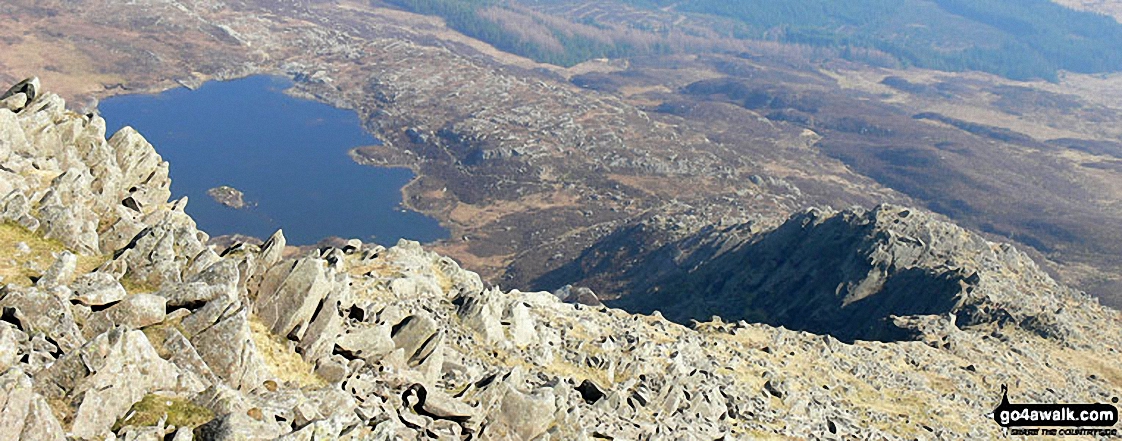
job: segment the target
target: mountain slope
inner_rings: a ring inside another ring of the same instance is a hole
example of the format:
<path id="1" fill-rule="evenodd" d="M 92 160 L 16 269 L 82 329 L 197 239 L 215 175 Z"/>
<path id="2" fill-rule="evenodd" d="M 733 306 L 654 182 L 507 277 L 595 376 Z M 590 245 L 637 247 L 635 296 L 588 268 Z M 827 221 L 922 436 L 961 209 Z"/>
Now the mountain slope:
<path id="1" fill-rule="evenodd" d="M 458 0 L 431 2 L 393 0 L 389 3 L 420 13 L 442 16 L 452 28 L 506 50 L 544 62 L 572 65 L 595 58 L 622 58 L 648 55 L 733 49 L 736 41 L 763 41 L 823 48 L 823 55 L 892 66 L 912 66 L 949 71 L 977 70 L 1017 79 L 1042 78 L 1055 81 L 1060 70 L 1083 73 L 1117 72 L 1122 69 L 1122 56 L 1113 49 L 1122 43 L 1122 25 L 1109 17 L 1063 6 L 1048 0 L 1011 1 L 911 0 L 906 1 L 866 0 L 839 2 L 808 0 L 781 2 L 750 0 L 734 2 L 706 0 L 684 2 L 664 0 L 627 0 L 593 3 L 578 0 L 501 2 Z"/>
<path id="2" fill-rule="evenodd" d="M 623 23 L 668 32 L 697 55 L 656 56 L 591 62 L 566 69 L 526 60 L 450 30 L 442 20 L 365 2 L 156 2 L 147 9 L 107 0 L 83 0 L 77 3 L 19 0 L 1 7 L 0 26 L 19 36 L 1 42 L 0 60 L 10 69 L 0 76 L 12 81 L 37 72 L 52 80 L 53 88 L 79 104 L 112 94 L 148 92 L 215 79 L 263 73 L 301 78 L 293 92 L 356 111 L 372 133 L 388 142 L 382 148 L 360 149 L 353 156 L 364 163 L 411 167 L 420 179 L 404 189 L 406 205 L 441 220 L 456 238 L 434 245 L 492 282 L 521 287 L 570 261 L 593 242 L 674 201 L 695 207 L 705 223 L 781 217 L 812 206 L 872 206 L 885 202 L 927 208 L 991 239 L 1015 243 L 1055 276 L 1116 306 L 1121 305 L 1122 166 L 1117 156 L 1122 114 L 1122 76 L 1068 74 L 1057 83 L 1011 81 L 987 74 L 877 68 L 834 58 L 836 54 L 809 46 L 733 39 L 697 30 L 727 28 L 729 21 L 670 11 L 623 8 L 612 2 L 540 2 L 545 19 Z M 695 94 L 720 82 L 750 94 L 738 100 L 722 94 Z"/>
<path id="3" fill-rule="evenodd" d="M 182 210 L 187 201 L 168 201 L 168 165 L 138 133 L 126 128 L 106 141 L 102 119 L 69 111 L 61 99 L 30 82 L 0 100 L 0 214 L 4 220 L 0 240 L 24 240 L 6 260 L 27 272 L 5 273 L 0 295 L 0 423 L 24 439 L 105 438 L 174 439 L 632 439 L 673 436 L 681 439 L 820 438 L 934 439 L 999 437 L 1001 428 L 986 416 L 1000 401 L 1001 385 L 1008 385 L 1016 402 L 1106 402 L 1122 393 L 1121 314 L 1056 284 L 1016 252 L 987 243 L 917 212 L 891 207 L 832 216 L 809 211 L 777 231 L 774 241 L 812 245 L 835 230 L 851 244 L 886 244 L 896 261 L 929 264 L 944 251 L 981 273 L 971 297 L 996 301 L 991 311 L 1015 316 L 1042 306 L 1055 320 L 1005 320 L 1001 314 L 969 314 L 969 327 L 943 314 L 918 315 L 896 323 L 911 330 L 908 341 L 844 343 L 835 338 L 760 324 L 711 321 L 688 328 L 662 318 L 561 302 L 549 293 L 506 292 L 484 286 L 477 274 L 460 269 L 457 263 L 405 240 L 390 249 L 358 243 L 301 252 L 287 247 L 280 231 L 260 246 L 240 243 L 222 250 L 206 245 L 207 237 Z M 807 254 L 793 269 L 830 272 L 831 259 Z M 893 232 L 919 236 L 932 250 L 908 240 L 891 241 Z M 741 254 L 738 249 L 717 247 L 712 262 Z M 53 264 L 41 266 L 42 247 L 59 250 Z M 77 256 L 101 263 L 91 271 Z M 711 228 L 712 238 L 731 237 Z"/>
<path id="4" fill-rule="evenodd" d="M 637 312 L 663 311 L 668 318 L 681 322 L 719 315 L 727 320 L 743 319 L 834 336 L 842 340 L 906 340 L 914 337 L 907 325 L 917 316 L 952 316 L 957 327 L 968 327 L 985 323 L 1005 323 L 1048 337 L 1063 337 L 1072 341 L 1082 339 L 1072 323 L 1094 319 L 1072 317 L 1085 313 L 1074 304 L 1091 301 L 1087 296 L 1056 284 L 1025 255 L 1010 246 L 991 243 L 956 226 L 935 219 L 919 211 L 884 204 L 870 211 L 856 209 L 835 213 L 810 210 L 793 216 L 780 226 L 737 240 L 735 232 L 751 229 L 750 225 L 708 231 L 679 241 L 692 247 L 675 244 L 664 245 L 679 250 L 680 266 L 657 277 L 643 274 L 648 287 L 608 304 Z"/>

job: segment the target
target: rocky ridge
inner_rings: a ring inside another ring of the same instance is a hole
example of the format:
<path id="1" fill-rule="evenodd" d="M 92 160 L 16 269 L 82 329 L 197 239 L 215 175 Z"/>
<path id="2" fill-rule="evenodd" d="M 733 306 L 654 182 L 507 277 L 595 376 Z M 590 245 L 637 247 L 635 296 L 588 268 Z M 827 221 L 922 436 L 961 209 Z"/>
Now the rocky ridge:
<path id="1" fill-rule="evenodd" d="M 913 339 L 909 316 L 952 315 L 960 327 L 993 322 L 1009 322 L 1045 336 L 1062 336 L 1068 342 L 1078 341 L 1078 323 L 1094 322 L 1094 317 L 1072 317 L 1086 311 L 1069 305 L 1098 303 L 1083 293 L 1054 282 L 1024 253 L 1007 244 L 996 244 L 929 213 L 885 203 L 870 210 L 855 207 L 847 210 L 807 209 L 782 222 L 764 221 L 715 225 L 697 221 L 688 209 L 679 210 L 676 216 L 653 215 L 618 231 L 586 250 L 578 260 L 538 280 L 539 287 L 561 280 L 587 280 L 596 292 L 614 292 L 621 297 L 606 299 L 609 305 L 635 312 L 665 311 L 667 318 L 683 323 L 719 315 L 728 320 L 743 319 L 833 336 L 851 342 L 856 339 L 889 341 Z"/>
<path id="2" fill-rule="evenodd" d="M 909 316 L 916 335 L 907 341 L 843 343 L 834 337 L 751 323 L 713 320 L 688 328 L 654 315 L 636 315 L 599 306 L 565 303 L 549 292 L 499 291 L 449 259 L 405 240 L 388 249 L 351 240 L 344 246 L 291 254 L 280 231 L 260 245 L 240 244 L 217 250 L 183 210 L 187 200 L 169 201 L 168 165 L 141 136 L 128 127 L 106 139 L 103 119 L 66 110 L 64 102 L 31 80 L 0 97 L 0 237 L 43 237 L 14 248 L 57 247 L 53 263 L 40 266 L 17 252 L 0 293 L 0 439 L 393 439 L 742 439 L 746 438 L 929 439 L 996 437 L 1001 430 L 984 415 L 998 403 L 1000 384 L 1008 384 L 1019 402 L 1103 402 L 1122 394 L 1117 313 L 1054 283 L 1028 260 L 979 239 L 945 238 L 960 253 L 1013 257 L 980 260 L 1029 285 L 1008 300 L 1036 297 L 1058 310 L 1052 318 L 1065 332 L 1041 333 L 1024 323 L 980 316 L 966 326 L 941 313 Z M 888 208 L 875 211 L 876 223 L 902 211 Z M 835 217 L 806 214 L 821 226 Z M 937 232 L 958 229 L 930 220 Z M 976 296 L 993 291 L 979 283 Z M 870 219 L 858 212 L 843 219 Z"/>

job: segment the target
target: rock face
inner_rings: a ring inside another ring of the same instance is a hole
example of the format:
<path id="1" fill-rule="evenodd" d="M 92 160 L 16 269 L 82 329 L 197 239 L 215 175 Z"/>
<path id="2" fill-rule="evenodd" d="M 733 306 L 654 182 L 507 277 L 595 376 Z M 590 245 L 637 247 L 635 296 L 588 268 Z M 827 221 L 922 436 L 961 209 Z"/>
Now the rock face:
<path id="1" fill-rule="evenodd" d="M 1001 429 L 984 415 L 998 404 L 1003 383 L 1023 402 L 1104 402 L 1122 391 L 1116 367 L 1122 360 L 1122 316 L 1053 281 L 1022 254 L 915 211 L 886 205 L 870 211 L 801 212 L 776 229 L 758 225 L 700 226 L 638 254 L 662 257 L 633 265 L 613 280 L 644 288 L 643 305 L 662 314 L 636 315 L 598 304 L 611 296 L 575 286 L 548 292 L 501 291 L 451 260 L 405 240 L 388 249 L 351 240 L 343 249 L 325 248 L 286 257 L 281 231 L 261 246 L 240 243 L 219 253 L 183 211 L 185 201 L 168 202 L 167 166 L 137 132 L 126 128 L 106 141 L 102 120 L 63 111 L 63 101 L 28 81 L 0 111 L 0 189 L 5 228 L 21 228 L 56 240 L 66 248 L 36 277 L 0 289 L 0 439 L 479 439 L 483 440 L 832 438 L 841 439 L 997 438 Z M 681 321 L 716 312 L 726 317 L 686 327 L 661 316 Z M 739 317 L 814 333 L 733 320 Z M 92 271 L 82 258 L 101 262 Z"/>

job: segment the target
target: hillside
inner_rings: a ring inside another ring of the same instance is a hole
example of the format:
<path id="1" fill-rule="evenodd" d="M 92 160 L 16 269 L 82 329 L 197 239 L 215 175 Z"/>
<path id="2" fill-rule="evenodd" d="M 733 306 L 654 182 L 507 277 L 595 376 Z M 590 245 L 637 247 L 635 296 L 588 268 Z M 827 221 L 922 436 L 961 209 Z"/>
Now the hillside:
<path id="1" fill-rule="evenodd" d="M 866 305 L 909 294 L 887 289 L 902 277 L 918 292 L 941 293 L 953 285 L 969 293 L 953 306 L 939 297 L 919 311 L 892 310 L 891 324 L 911 331 L 884 342 L 854 341 L 747 322 L 706 321 L 688 329 L 657 315 L 634 315 L 615 309 L 569 304 L 546 292 L 499 291 L 449 259 L 406 240 L 388 249 L 351 240 L 343 247 L 300 251 L 288 248 L 280 230 L 260 246 L 241 243 L 217 250 L 183 210 L 186 199 L 169 201 L 169 165 L 130 127 L 108 137 L 101 117 L 68 111 L 64 101 L 32 80 L 17 85 L 0 99 L 0 217 L 0 245 L 5 251 L 0 292 L 0 426 L 3 439 L 289 439 L 631 439 L 673 435 L 689 439 L 794 437 L 915 439 L 995 438 L 1001 428 L 985 415 L 999 403 L 1002 384 L 1023 402 L 1105 402 L 1122 394 L 1120 313 L 1053 281 L 1030 260 L 1007 246 L 990 243 L 918 211 L 886 206 L 871 212 L 803 213 L 777 229 L 759 228 L 748 247 L 777 242 L 829 247 L 821 236 L 836 236 L 856 247 L 837 247 L 835 254 L 807 251 L 785 268 L 812 276 L 844 260 L 859 274 L 870 245 L 888 244 L 872 256 L 893 255 L 883 295 L 863 295 Z M 914 267 L 964 274 L 965 285 L 945 284 L 953 278 L 900 275 Z M 723 269 L 703 267 L 682 279 L 701 283 Z M 739 262 L 735 246 L 718 254 L 710 262 Z M 931 267 L 932 258 L 960 261 L 962 270 Z M 863 282 L 848 297 L 873 293 Z M 806 306 L 833 307 L 811 296 Z M 889 261 L 878 258 L 867 263 L 882 270 Z"/>
<path id="2" fill-rule="evenodd" d="M 392 0 L 388 2 L 415 12 L 443 17 L 450 27 L 507 51 L 552 64 L 572 65 L 595 58 L 624 58 L 649 55 L 735 49 L 735 44 L 712 42 L 719 39 L 773 42 L 807 46 L 823 50 L 816 58 L 840 58 L 887 66 L 911 66 L 948 71 L 976 70 L 1021 80 L 1039 78 L 1056 81 L 1060 70 L 1081 73 L 1117 72 L 1122 69 L 1122 57 L 1115 49 L 1122 41 L 1122 24 L 1098 13 L 1068 8 L 1048 0 L 997 0 L 975 1 L 945 0 L 913 0 L 905 1 L 867 0 L 840 2 L 813 0 L 778 2 L 750 0 L 733 2 L 715 1 L 625 0 L 593 3 L 573 0 L 502 2 L 498 1 L 446 0 L 436 1 Z M 695 41 L 675 41 L 691 37 Z"/>
<path id="3" fill-rule="evenodd" d="M 125 93 L 144 93 L 255 74 L 281 75 L 297 80 L 289 92 L 355 111 L 384 146 L 351 152 L 358 162 L 411 168 L 419 179 L 403 189 L 405 205 L 440 220 L 454 238 L 431 246 L 455 258 L 489 282 L 512 287 L 554 290 L 566 283 L 590 286 L 608 298 L 627 295 L 571 277 L 546 285 L 544 275 L 570 264 L 597 241 L 629 228 L 642 218 L 688 211 L 693 217 L 679 229 L 757 220 L 774 223 L 811 207 L 871 207 L 884 203 L 923 207 L 991 240 L 1015 244 L 1054 277 L 1116 306 L 1122 305 L 1122 175 L 1117 138 L 1122 135 L 1122 75 L 1065 73 L 1058 81 L 1015 81 L 984 73 L 882 67 L 844 59 L 827 49 L 770 41 L 727 38 L 709 31 L 735 25 L 727 19 L 608 3 L 542 2 L 524 11 L 558 23 L 579 21 L 576 14 L 600 24 L 581 29 L 612 29 L 631 23 L 651 31 L 613 33 L 636 42 L 649 41 L 657 29 L 671 29 L 669 54 L 585 62 L 570 68 L 535 62 L 457 32 L 439 17 L 415 14 L 378 2 L 155 2 L 144 9 L 109 0 L 85 0 L 75 3 L 17 0 L 0 6 L 0 27 L 13 37 L 0 41 L 0 77 L 11 83 L 36 73 L 84 111 L 92 110 L 98 98 Z"/>

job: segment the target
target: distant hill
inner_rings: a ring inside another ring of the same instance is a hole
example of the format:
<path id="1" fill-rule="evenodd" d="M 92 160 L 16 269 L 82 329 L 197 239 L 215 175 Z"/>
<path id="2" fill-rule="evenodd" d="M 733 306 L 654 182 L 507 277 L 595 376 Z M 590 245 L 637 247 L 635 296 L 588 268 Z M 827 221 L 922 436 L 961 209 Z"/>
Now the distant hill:
<path id="1" fill-rule="evenodd" d="M 493 0 L 388 0 L 393 4 L 420 13 L 443 16 L 451 27 L 510 52 L 553 64 L 570 65 L 598 57 L 621 57 L 712 48 L 695 44 L 682 46 L 674 44 L 678 32 L 700 38 L 703 32 L 681 26 L 686 19 L 715 22 L 710 38 L 776 42 L 822 49 L 816 56 L 836 57 L 896 66 L 913 66 L 949 71 L 977 70 L 1017 79 L 1039 78 L 1056 81 L 1061 70 L 1083 73 L 1122 71 L 1122 25 L 1107 15 L 1072 9 L 1047 0 L 859 0 L 839 2 L 825 0 L 769 1 L 762 0 L 724 1 L 618 0 L 595 4 L 599 11 L 618 7 L 636 13 L 649 12 L 680 15 L 670 26 L 652 26 L 645 21 L 621 19 L 628 14 L 588 13 L 587 2 L 556 0 L 497 1 Z"/>

